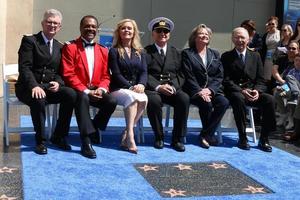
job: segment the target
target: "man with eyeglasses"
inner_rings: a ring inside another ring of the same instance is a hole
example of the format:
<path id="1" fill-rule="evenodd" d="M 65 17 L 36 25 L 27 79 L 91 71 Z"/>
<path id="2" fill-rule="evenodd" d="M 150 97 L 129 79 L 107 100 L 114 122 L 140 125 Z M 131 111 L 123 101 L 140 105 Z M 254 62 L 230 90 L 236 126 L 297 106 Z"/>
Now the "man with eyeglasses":
<path id="1" fill-rule="evenodd" d="M 147 52 L 148 76 L 148 80 L 145 92 L 148 97 L 148 101 L 147 112 L 149 120 L 155 135 L 154 147 L 161 150 L 164 146 L 164 136 L 162 122 L 162 108 L 165 103 L 174 107 L 174 125 L 172 133 L 172 138 L 171 147 L 177 151 L 182 152 L 186 150 L 182 142 L 182 140 L 186 133 L 187 125 L 187 120 L 189 108 L 189 97 L 186 93 L 182 91 L 182 86 L 184 82 L 184 78 L 180 52 L 174 47 L 168 44 L 168 40 L 170 39 L 170 32 L 174 29 L 174 24 L 170 19 L 163 17 L 158 17 L 149 22 L 148 27 L 152 33 L 152 37 L 155 43 L 146 47 L 145 48 Z"/>
<path id="2" fill-rule="evenodd" d="M 62 43 L 53 38 L 61 28 L 62 15 L 58 10 L 50 9 L 45 12 L 41 24 L 43 29 L 39 33 L 32 35 L 23 37 L 19 51 L 19 76 L 16 85 L 16 95 L 18 99 L 29 106 L 33 124 L 34 125 L 36 145 L 35 152 L 38 154 L 47 154 L 47 148 L 45 144 L 46 139 L 45 132 L 45 107 L 47 104 L 60 103 L 59 116 L 54 132 L 51 138 L 51 142 L 63 150 L 71 150 L 71 146 L 67 142 L 66 137 L 68 133 L 74 105 L 76 100 L 76 94 L 74 90 L 65 86 L 60 74 L 59 76 Z"/>

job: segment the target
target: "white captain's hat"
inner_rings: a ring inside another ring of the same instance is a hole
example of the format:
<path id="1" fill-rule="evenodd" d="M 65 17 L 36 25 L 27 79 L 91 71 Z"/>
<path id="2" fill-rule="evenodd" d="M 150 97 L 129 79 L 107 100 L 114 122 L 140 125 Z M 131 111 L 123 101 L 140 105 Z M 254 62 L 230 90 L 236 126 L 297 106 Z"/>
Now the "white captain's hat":
<path id="1" fill-rule="evenodd" d="M 151 32 L 152 31 L 156 29 L 166 29 L 170 31 L 171 32 L 174 28 L 174 23 L 169 19 L 165 17 L 158 17 L 153 19 L 149 22 L 148 27 L 148 28 Z"/>

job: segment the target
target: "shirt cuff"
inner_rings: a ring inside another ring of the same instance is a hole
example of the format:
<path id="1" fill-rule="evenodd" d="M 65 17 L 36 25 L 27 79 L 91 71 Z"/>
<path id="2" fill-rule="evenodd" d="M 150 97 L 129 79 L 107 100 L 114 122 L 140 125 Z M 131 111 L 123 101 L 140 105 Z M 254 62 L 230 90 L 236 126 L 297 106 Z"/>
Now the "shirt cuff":
<path id="1" fill-rule="evenodd" d="M 83 92 L 88 95 L 90 92 L 90 90 L 89 89 L 85 89 Z"/>
<path id="2" fill-rule="evenodd" d="M 103 93 L 107 93 L 107 90 L 104 88 L 100 87 L 99 89 L 103 91 Z"/>

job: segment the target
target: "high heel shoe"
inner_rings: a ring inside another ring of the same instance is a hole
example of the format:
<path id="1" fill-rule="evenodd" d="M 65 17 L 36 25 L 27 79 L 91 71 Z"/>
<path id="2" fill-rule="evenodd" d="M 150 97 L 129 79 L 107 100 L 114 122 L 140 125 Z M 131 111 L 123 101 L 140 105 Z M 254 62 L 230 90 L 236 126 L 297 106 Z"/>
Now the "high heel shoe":
<path id="1" fill-rule="evenodd" d="M 138 154 L 138 149 L 136 148 L 128 148 L 128 152 L 135 154 Z"/>
<path id="2" fill-rule="evenodd" d="M 128 141 L 128 152 L 135 154 L 139 153 L 138 152 L 138 150 L 135 144 L 135 142 Z M 136 147 L 133 147 L 134 146 Z"/>
<path id="3" fill-rule="evenodd" d="M 127 132 L 125 129 L 122 134 L 122 137 L 120 147 L 122 150 L 128 151 L 129 149 L 127 143 Z"/>

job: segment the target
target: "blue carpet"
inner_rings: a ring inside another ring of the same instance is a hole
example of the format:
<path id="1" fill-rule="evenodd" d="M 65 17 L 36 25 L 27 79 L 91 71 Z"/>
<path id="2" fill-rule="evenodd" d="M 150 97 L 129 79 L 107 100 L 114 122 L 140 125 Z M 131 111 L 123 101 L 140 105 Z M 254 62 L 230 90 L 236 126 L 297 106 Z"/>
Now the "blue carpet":
<path id="1" fill-rule="evenodd" d="M 276 199 L 280 200 L 285 199 L 299 199 L 300 195 L 300 158 L 275 148 L 272 153 L 266 153 L 261 151 L 256 148 L 256 144 L 250 143 L 252 147 L 250 151 L 245 151 L 241 150 L 236 147 L 237 133 L 227 133 L 223 136 L 224 142 L 220 147 L 212 147 L 208 150 L 203 149 L 198 146 L 196 141 L 198 137 L 193 133 L 189 133 L 187 139 L 186 152 L 180 154 L 169 147 L 170 138 L 167 136 L 166 147 L 162 150 L 157 150 L 152 147 L 153 138 L 151 133 L 146 134 L 146 143 L 138 145 L 139 153 L 135 155 L 119 150 L 118 146 L 120 141 L 120 133 L 112 132 L 103 132 L 103 144 L 94 147 L 97 153 L 97 159 L 91 160 L 83 157 L 79 154 L 80 148 L 79 137 L 78 133 L 70 133 L 69 140 L 72 146 L 72 152 L 67 152 L 61 151 L 50 145 L 48 149 L 48 154 L 43 156 L 38 155 L 33 152 L 34 142 L 34 133 L 23 133 L 21 136 L 21 148 L 23 168 L 24 198 L 26 200 L 52 199 L 59 200 L 79 200 L 83 199 L 92 200 L 110 200 L 114 199 L 123 200 L 143 200 L 172 199 L 161 197 L 158 193 L 133 166 L 140 163 L 189 163 L 212 162 L 225 162 L 244 173 L 254 180 L 267 187 L 275 193 L 261 194 L 250 194 L 218 196 L 191 197 L 187 198 L 183 197 L 179 197 L 174 199 L 191 200 L 198 199 L 233 200 Z"/>

